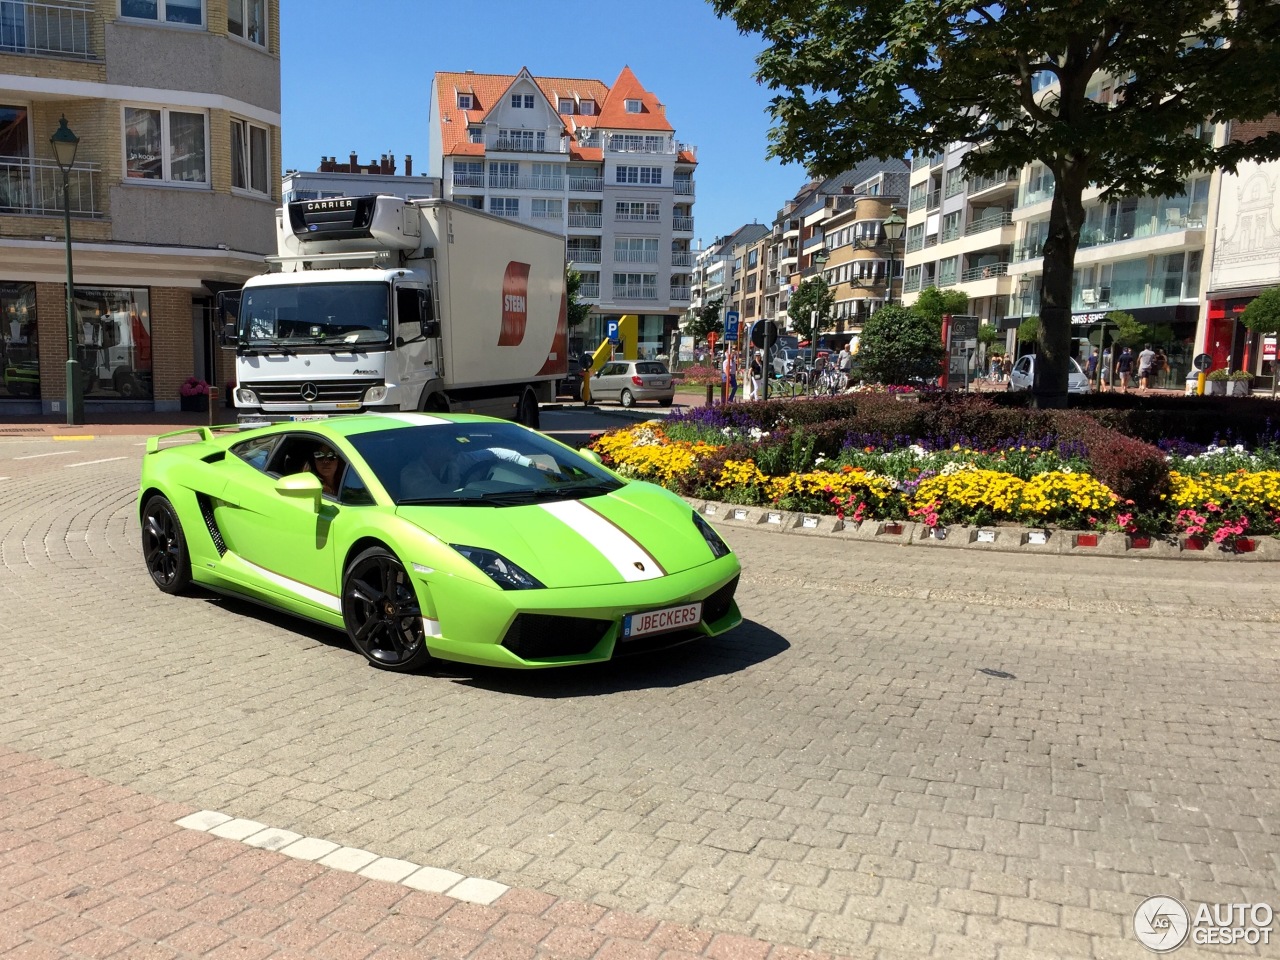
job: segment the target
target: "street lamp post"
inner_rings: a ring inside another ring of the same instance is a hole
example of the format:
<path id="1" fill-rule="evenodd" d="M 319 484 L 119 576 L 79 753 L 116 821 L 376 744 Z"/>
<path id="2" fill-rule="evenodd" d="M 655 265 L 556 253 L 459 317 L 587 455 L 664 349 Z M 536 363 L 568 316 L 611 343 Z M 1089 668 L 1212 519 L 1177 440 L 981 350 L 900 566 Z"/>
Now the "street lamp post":
<path id="1" fill-rule="evenodd" d="M 907 221 L 892 208 L 890 214 L 882 223 L 882 227 L 888 246 L 888 269 L 886 279 L 886 307 L 893 304 L 893 291 L 894 245 L 901 237 Z"/>
<path id="2" fill-rule="evenodd" d="M 66 256 L 66 308 L 67 338 L 66 387 L 65 392 L 68 426 L 75 426 L 84 423 L 83 399 L 77 350 L 77 336 L 75 315 L 71 225 L 69 205 L 69 173 L 74 165 L 79 139 L 68 127 L 66 118 L 62 115 L 58 128 L 50 138 L 52 149 L 63 178 L 63 203 Z"/>
<path id="3" fill-rule="evenodd" d="M 812 359 L 809 372 L 809 387 L 811 392 L 816 390 L 816 379 L 820 314 L 819 310 L 812 310 L 811 315 L 811 330 L 810 335 Z M 812 257 L 812 263 L 816 268 L 815 277 L 821 276 L 822 269 L 829 260 L 829 254 L 824 246 L 815 251 Z"/>

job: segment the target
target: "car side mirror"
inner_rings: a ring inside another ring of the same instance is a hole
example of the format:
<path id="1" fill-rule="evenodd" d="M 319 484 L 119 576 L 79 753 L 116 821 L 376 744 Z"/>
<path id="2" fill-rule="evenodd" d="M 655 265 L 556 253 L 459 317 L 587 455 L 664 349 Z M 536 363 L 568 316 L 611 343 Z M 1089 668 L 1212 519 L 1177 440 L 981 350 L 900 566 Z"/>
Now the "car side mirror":
<path id="1" fill-rule="evenodd" d="M 579 455 L 588 460 L 598 465 L 603 466 L 603 459 L 596 451 L 586 448 L 585 448 L 578 451 Z"/>
<path id="2" fill-rule="evenodd" d="M 323 491 L 323 486 L 320 480 L 314 473 L 302 472 L 281 477 L 276 483 L 274 488 L 280 495 L 291 498 L 312 500 L 314 508 L 318 511 Z"/>

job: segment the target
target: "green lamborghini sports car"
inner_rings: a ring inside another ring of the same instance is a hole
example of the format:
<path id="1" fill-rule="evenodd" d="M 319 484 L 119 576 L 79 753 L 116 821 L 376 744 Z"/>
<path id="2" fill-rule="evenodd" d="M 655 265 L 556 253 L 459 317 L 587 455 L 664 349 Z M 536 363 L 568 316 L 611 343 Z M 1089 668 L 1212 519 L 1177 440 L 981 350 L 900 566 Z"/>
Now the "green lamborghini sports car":
<path id="1" fill-rule="evenodd" d="M 679 497 L 657 486 L 623 479 L 597 461 L 521 425 L 475 416 L 404 413 L 282 423 L 250 429 L 198 427 L 148 440 L 138 502 L 144 560 L 154 582 L 165 593 L 180 593 L 192 583 L 247 598 L 347 632 L 354 647 L 376 666 L 400 671 L 422 668 L 434 659 L 523 668 L 589 663 L 723 633 L 742 622 L 734 597 L 740 570 L 738 559 L 705 520 Z"/>

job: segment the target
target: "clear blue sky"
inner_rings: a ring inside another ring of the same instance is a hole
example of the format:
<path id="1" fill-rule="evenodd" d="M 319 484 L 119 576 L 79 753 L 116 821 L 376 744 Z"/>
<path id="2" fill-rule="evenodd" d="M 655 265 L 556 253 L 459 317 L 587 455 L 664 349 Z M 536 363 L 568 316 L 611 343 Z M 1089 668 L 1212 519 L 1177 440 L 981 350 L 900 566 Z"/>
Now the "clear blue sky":
<path id="1" fill-rule="evenodd" d="M 521 0 L 281 0 L 283 169 L 316 170 L 322 155 L 345 158 L 354 150 L 366 164 L 384 153 L 413 156 L 415 172 L 425 172 L 429 153 L 428 107 L 431 79 L 437 70 L 513 74 L 524 65 L 535 75 L 596 78 L 610 85 L 627 64 L 662 103 L 679 140 L 697 146 L 695 233 L 704 245 L 754 219 L 767 224 L 805 182 L 803 168 L 766 159 L 769 92 L 752 79 L 760 38 L 741 36 L 732 22 L 717 19 L 706 0 L 605 0 L 593 3 L 570 0 L 550 5 Z"/>

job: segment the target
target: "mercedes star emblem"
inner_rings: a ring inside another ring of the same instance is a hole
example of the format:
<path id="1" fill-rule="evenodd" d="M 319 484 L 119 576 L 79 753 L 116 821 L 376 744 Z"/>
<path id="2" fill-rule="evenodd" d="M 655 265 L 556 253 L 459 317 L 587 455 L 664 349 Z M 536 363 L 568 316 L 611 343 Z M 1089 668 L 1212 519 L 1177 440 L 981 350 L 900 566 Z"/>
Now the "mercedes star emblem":
<path id="1" fill-rule="evenodd" d="M 318 398 L 319 392 L 317 386 L 311 382 L 307 382 L 301 385 L 300 392 L 301 397 L 304 401 L 313 402 Z"/>

